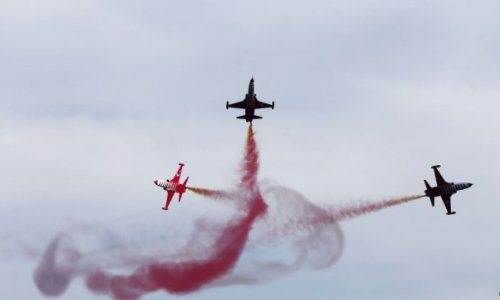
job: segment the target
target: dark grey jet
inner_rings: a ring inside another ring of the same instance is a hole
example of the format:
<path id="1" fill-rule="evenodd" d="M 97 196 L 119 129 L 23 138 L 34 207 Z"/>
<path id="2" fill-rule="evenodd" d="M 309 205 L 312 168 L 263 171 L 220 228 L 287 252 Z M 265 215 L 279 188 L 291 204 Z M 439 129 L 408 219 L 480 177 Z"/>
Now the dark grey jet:
<path id="1" fill-rule="evenodd" d="M 248 92 L 245 97 L 242 101 L 230 104 L 227 101 L 226 105 L 226 109 L 230 108 L 234 108 L 245 109 L 245 115 L 239 116 L 238 115 L 237 119 L 244 119 L 248 122 L 252 122 L 253 119 L 261 119 L 262 117 L 255 115 L 255 109 L 270 108 L 274 109 L 274 101 L 270 104 L 263 102 L 258 100 L 254 91 L 254 79 L 252 78 L 249 84 Z"/>
<path id="2" fill-rule="evenodd" d="M 434 171 L 437 185 L 436 187 L 431 187 L 428 182 L 424 180 L 426 186 L 425 195 L 429 197 L 431 202 L 431 205 L 434 206 L 434 198 L 440 196 L 442 199 L 447 211 L 447 215 L 451 215 L 457 213 L 451 210 L 451 196 L 459 190 L 467 189 L 473 185 L 472 183 L 450 183 L 446 182 L 438 170 L 441 165 L 436 165 L 431 167 Z"/>

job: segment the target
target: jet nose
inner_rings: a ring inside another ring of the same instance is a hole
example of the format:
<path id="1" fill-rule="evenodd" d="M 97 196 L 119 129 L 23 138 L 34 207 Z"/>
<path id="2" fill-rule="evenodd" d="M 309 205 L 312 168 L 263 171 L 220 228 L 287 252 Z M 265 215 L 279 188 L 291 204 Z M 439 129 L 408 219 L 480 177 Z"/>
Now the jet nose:
<path id="1" fill-rule="evenodd" d="M 154 180 L 154 184 L 157 185 L 158 181 L 159 180 Z"/>
<path id="2" fill-rule="evenodd" d="M 468 183 L 468 187 L 469 187 L 473 186 L 473 183 Z"/>

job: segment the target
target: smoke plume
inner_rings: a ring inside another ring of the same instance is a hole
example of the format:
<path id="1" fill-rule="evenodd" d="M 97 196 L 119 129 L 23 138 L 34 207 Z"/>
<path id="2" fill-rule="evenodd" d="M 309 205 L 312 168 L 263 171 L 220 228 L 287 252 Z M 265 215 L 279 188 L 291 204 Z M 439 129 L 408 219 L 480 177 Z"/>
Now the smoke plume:
<path id="1" fill-rule="evenodd" d="M 183 244 L 165 243 L 162 238 L 154 239 L 150 248 L 144 246 L 144 241 L 138 241 L 139 246 L 125 241 L 106 229 L 98 228 L 84 230 L 78 233 L 69 231 L 59 234 L 50 242 L 34 272 L 34 281 L 42 294 L 55 297 L 63 294 L 75 277 L 83 277 L 88 288 L 93 293 L 105 295 L 118 299 L 137 299 L 146 294 L 161 290 L 174 294 L 190 293 L 205 288 L 237 284 L 254 284 L 272 279 L 305 267 L 316 269 L 326 268 L 334 264 L 341 256 L 345 239 L 338 222 L 412 200 L 421 197 L 416 196 L 391 199 L 373 203 L 361 203 L 340 207 L 321 207 L 313 204 L 298 192 L 285 187 L 269 184 L 258 184 L 259 155 L 252 126 L 249 125 L 238 185 L 232 191 L 197 188 L 188 188 L 193 192 L 213 200 L 231 204 L 235 208 L 228 219 L 220 221 L 201 219 L 196 221 L 189 237 Z M 73 241 L 82 238 L 83 232 L 87 235 L 84 245 L 89 245 L 88 236 L 96 246 L 90 250 Z M 273 249 L 283 249 L 278 256 Z"/>

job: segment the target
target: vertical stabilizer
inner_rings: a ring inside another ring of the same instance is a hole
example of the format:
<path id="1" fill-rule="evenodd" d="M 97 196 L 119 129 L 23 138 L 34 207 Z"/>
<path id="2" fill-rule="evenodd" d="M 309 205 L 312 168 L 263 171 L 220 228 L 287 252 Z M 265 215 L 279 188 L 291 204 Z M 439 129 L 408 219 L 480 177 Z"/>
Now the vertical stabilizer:
<path id="1" fill-rule="evenodd" d="M 425 180 L 424 181 L 426 188 L 426 196 L 428 193 L 429 190 L 430 192 L 431 187 L 429 183 Z M 428 196 L 430 200 L 432 206 L 434 207 L 434 196 Z"/>
<path id="2" fill-rule="evenodd" d="M 430 184 L 425 180 L 424 181 L 426 188 L 426 190 L 430 190 L 431 188 Z"/>
<path id="3" fill-rule="evenodd" d="M 189 176 L 187 177 L 186 178 L 182 185 L 182 190 L 183 191 L 179 192 L 179 199 L 178 201 L 180 202 L 182 198 L 183 193 L 185 192 L 187 183 L 189 178 Z"/>

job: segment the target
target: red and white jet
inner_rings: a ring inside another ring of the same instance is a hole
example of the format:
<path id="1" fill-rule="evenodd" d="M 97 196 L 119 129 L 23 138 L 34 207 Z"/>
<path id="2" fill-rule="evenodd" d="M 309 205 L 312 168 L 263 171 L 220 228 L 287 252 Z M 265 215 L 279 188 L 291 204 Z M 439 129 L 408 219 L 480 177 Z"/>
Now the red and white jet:
<path id="1" fill-rule="evenodd" d="M 188 181 L 189 177 L 185 179 L 184 183 L 180 184 L 179 182 L 184 164 L 179 162 L 179 168 L 174 176 L 171 180 L 154 180 L 154 184 L 162 188 L 167 191 L 167 196 L 166 203 L 164 207 L 161 208 L 164 210 L 168 210 L 169 205 L 175 193 L 179 193 L 179 202 L 180 202 L 183 194 L 186 190 L 186 185 Z"/>

